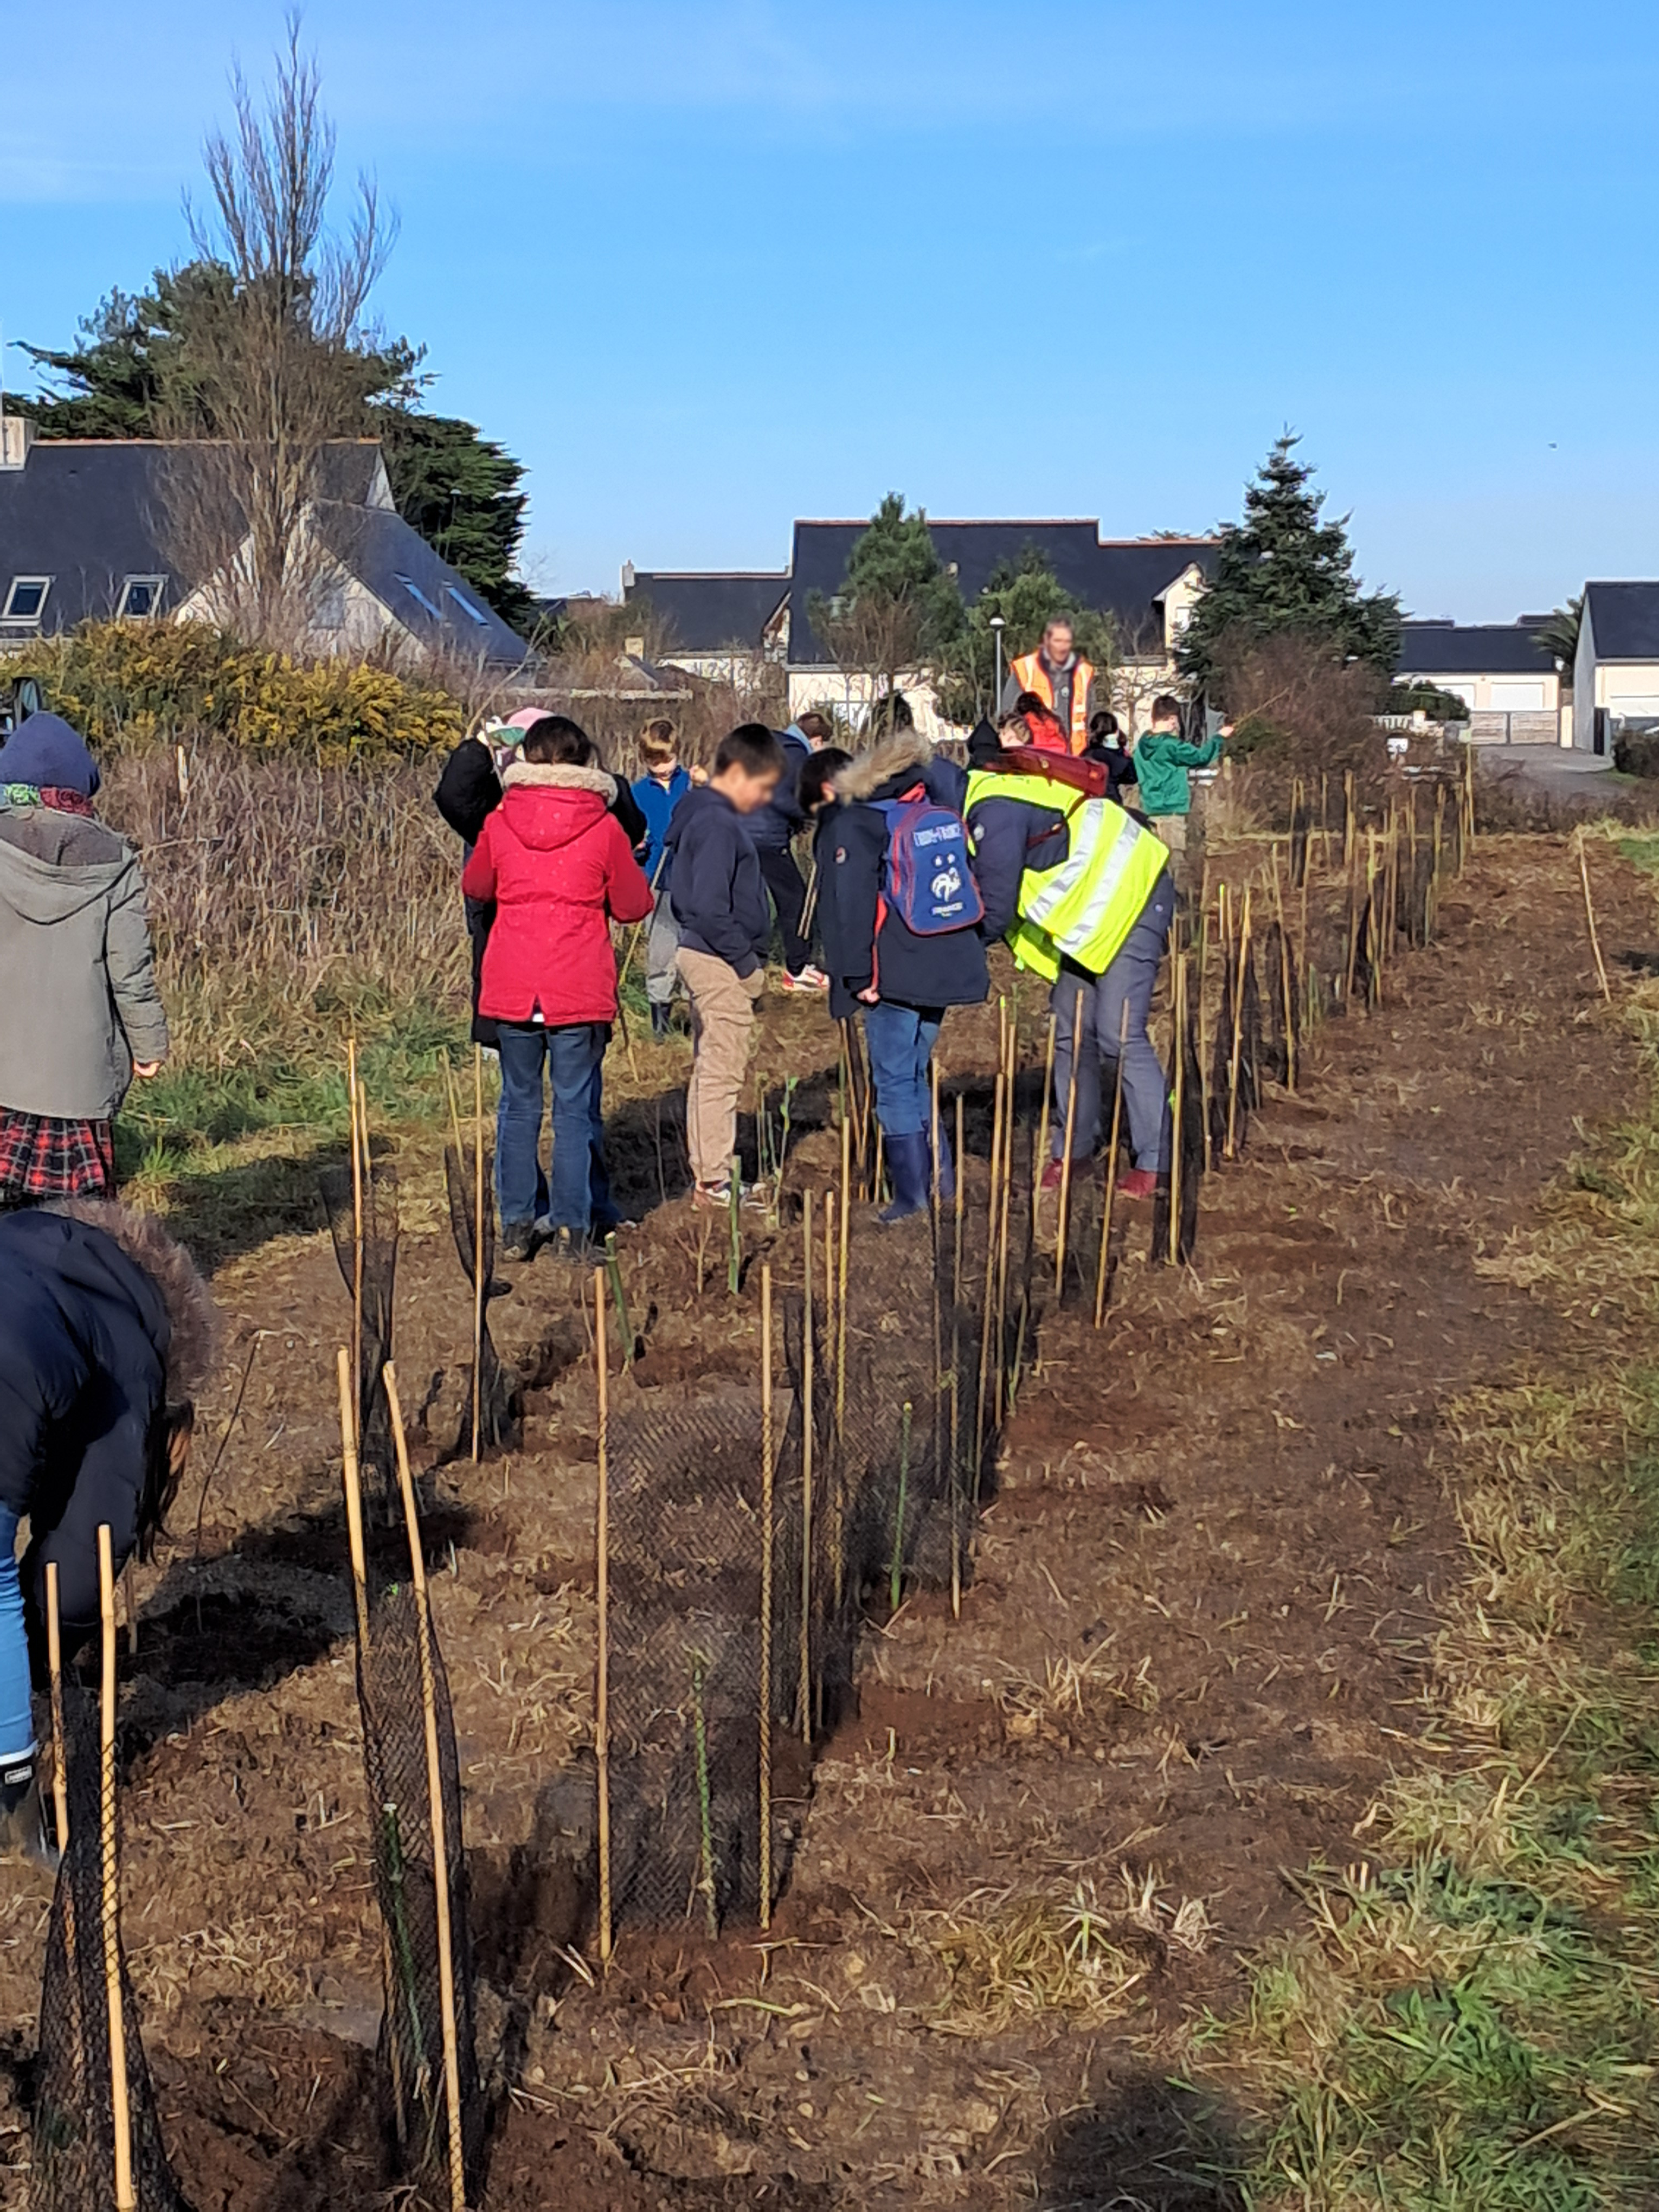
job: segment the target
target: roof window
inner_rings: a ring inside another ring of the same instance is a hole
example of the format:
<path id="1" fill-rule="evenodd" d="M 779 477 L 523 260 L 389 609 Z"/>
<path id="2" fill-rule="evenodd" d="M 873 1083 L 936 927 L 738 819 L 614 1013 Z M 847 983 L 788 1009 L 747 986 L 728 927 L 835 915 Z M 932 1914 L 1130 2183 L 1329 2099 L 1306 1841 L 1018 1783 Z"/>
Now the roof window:
<path id="1" fill-rule="evenodd" d="M 487 626 L 487 617 L 459 589 L 452 585 L 447 587 L 448 595 L 468 617 L 481 626 Z"/>
<path id="2" fill-rule="evenodd" d="M 441 611 L 419 587 L 411 578 L 399 572 L 397 575 L 397 580 L 416 603 L 435 620 L 442 620 Z"/>
<path id="3" fill-rule="evenodd" d="M 0 621 L 40 623 L 52 579 L 46 576 L 15 576 L 11 580 L 0 616 Z"/>
<path id="4" fill-rule="evenodd" d="M 165 588 L 166 579 L 159 575 L 135 575 L 125 578 L 117 608 L 118 617 L 140 619 L 150 617 L 159 611 Z"/>

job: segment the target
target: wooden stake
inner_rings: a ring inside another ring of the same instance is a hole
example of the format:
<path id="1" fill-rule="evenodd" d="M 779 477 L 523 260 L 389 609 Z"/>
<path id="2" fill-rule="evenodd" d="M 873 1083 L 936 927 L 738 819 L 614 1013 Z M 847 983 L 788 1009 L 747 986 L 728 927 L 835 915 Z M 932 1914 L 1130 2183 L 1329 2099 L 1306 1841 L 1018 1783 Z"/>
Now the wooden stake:
<path id="1" fill-rule="evenodd" d="M 343 1483 L 360 1661 L 366 1666 L 369 1647 L 366 1565 L 356 1424 L 357 1402 L 346 1350 L 343 1346 L 337 1353 L 337 1368 L 343 1449 Z"/>
<path id="2" fill-rule="evenodd" d="M 1110 1141 L 1106 1170 L 1093 1323 L 1097 1330 L 1103 1323 L 1109 1276 L 1110 1241 L 1118 1167 L 1123 1093 L 1123 1058 L 1127 1045 L 1128 1008 L 1127 999 L 1121 1013 L 1120 1048 L 1115 1073 Z"/>
<path id="3" fill-rule="evenodd" d="M 964 1098 L 959 1091 L 955 1100 L 955 1136 L 956 1184 L 954 1204 L 954 1248 L 952 1284 L 953 1304 L 960 1304 L 963 1252 L 965 1164 L 964 1144 Z"/>
<path id="4" fill-rule="evenodd" d="M 596 1644 L 595 1739 L 599 1875 L 599 1940 L 601 1961 L 608 1965 L 612 1949 L 612 1899 L 611 1840 L 609 1693 L 609 1586 L 608 1376 L 605 1329 L 605 1276 L 603 1268 L 594 1270 L 596 1378 L 597 1382 Z"/>
<path id="5" fill-rule="evenodd" d="M 1354 771 L 1349 769 L 1344 775 L 1344 848 L 1343 856 L 1345 868 L 1352 865 L 1356 848 L 1357 833 Z"/>
<path id="6" fill-rule="evenodd" d="M 118 1867 L 117 1852 L 116 1745 L 117 1658 L 115 1602 L 111 1528 L 101 1522 L 97 1530 L 101 1632 L 100 1737 L 101 1917 L 107 2013 L 113 2142 L 114 2202 L 118 2212 L 136 2212 L 132 2135 L 118 1935 Z"/>
<path id="7" fill-rule="evenodd" d="M 447 2103 L 451 2212 L 465 2212 L 465 2142 L 461 2103 L 448 1844 L 436 1701 L 436 1674 L 420 1524 L 393 1364 L 387 1361 L 383 1370 L 409 1548 L 422 1702 L 440 1982 L 440 2002 Z"/>
<path id="8" fill-rule="evenodd" d="M 802 1514 L 798 1717 L 803 1744 L 811 1745 L 813 1702 L 811 1692 L 811 1622 L 815 1425 L 814 1266 L 812 1243 L 813 1199 L 809 1192 L 803 1209 L 802 1469 Z"/>
<path id="9" fill-rule="evenodd" d="M 760 1670 L 758 1729 L 759 1838 L 758 1869 L 760 1920 L 763 1929 L 770 1929 L 773 1860 L 771 1829 L 771 1703 L 773 1620 L 775 1441 L 773 1376 L 773 1313 L 770 1263 L 762 1264 L 762 1455 L 760 1609 Z"/>
<path id="10" fill-rule="evenodd" d="M 1051 1011 L 1047 1028 L 1042 1096 L 1032 1194 L 1032 1241 L 1039 1235 L 1042 1193 L 1042 1176 L 1047 1167 L 1051 1115 L 1051 1098 L 1057 1039 L 1057 1014 Z"/>
<path id="11" fill-rule="evenodd" d="M 1175 956 L 1171 981 L 1174 1066 L 1170 1193 L 1169 1263 L 1173 1266 L 1180 1265 L 1182 1176 L 1182 1140 L 1185 1081 L 1185 1042 L 1188 954 L 1182 952 Z"/>
<path id="12" fill-rule="evenodd" d="M 473 1348 L 471 1402 L 471 1462 L 478 1463 L 481 1454 L 482 1401 L 482 1357 L 487 1288 L 484 1267 L 485 1240 L 484 1215 L 485 1197 L 483 1047 L 475 1045 L 474 1085 L 474 1213 Z"/>
<path id="13" fill-rule="evenodd" d="M 68 1850 L 70 1826 L 66 1745 L 62 1689 L 61 1643 L 58 1564 L 50 1560 L 46 1563 L 45 1573 L 51 1717 L 53 1736 L 53 1799 L 58 1845 L 60 1854 Z"/>
<path id="14" fill-rule="evenodd" d="M 1074 995 L 1071 1066 L 1064 1125 L 1064 1146 L 1061 1161 L 1055 1255 L 1055 1292 L 1057 1299 L 1064 1298 L 1064 1273 L 1067 1245 L 1079 1072 L 1082 1048 L 1083 1011 L 1085 986 L 1079 981 Z"/>
<path id="15" fill-rule="evenodd" d="M 1589 938 L 1603 999 L 1610 1003 L 1613 996 L 1599 942 L 1599 937 L 1593 903 L 1584 832 L 1581 826 L 1577 836 L 1577 840 L 1585 910 Z"/>
<path id="16" fill-rule="evenodd" d="M 1005 1109 L 998 1213 L 998 1242 L 995 1340 L 1000 1351 L 996 1382 L 995 1413 L 999 1425 L 1002 1418 L 1006 1377 L 1001 1353 L 1006 1337 L 1009 1239 L 1016 1117 L 1018 1039 L 1017 1020 L 1010 1020 L 1006 1035 Z"/>
<path id="17" fill-rule="evenodd" d="M 994 1114 L 987 1213 L 987 1232 L 975 1431 L 975 1451 L 973 1497 L 975 1510 L 978 1509 L 985 1443 L 988 1401 L 993 1353 L 992 1336 L 994 1310 L 996 1253 L 999 1206 L 998 1166 L 1001 1152 L 1004 1104 L 1004 1075 L 1000 1059 L 994 1085 Z M 998 1344 L 995 1352 L 1000 1382 L 1001 1346 Z M 1002 1048 L 1002 1031 L 999 1031 L 999 1055 Z"/>
<path id="18" fill-rule="evenodd" d="M 1247 885 L 1243 900 L 1235 978 L 1232 1036 L 1231 1050 L 1227 1129 L 1224 1156 L 1230 1161 L 1237 1158 L 1237 1121 L 1242 1057 L 1246 974 L 1250 956 L 1251 935 L 1251 890 Z"/>
<path id="19" fill-rule="evenodd" d="M 851 1200 L 848 1135 L 843 1124 L 842 1162 L 843 1182 L 840 1204 L 836 1312 L 835 1479 L 830 1529 L 834 1601 L 839 1610 L 844 1593 L 845 1446 L 848 1349 L 848 1297 Z"/>
<path id="20" fill-rule="evenodd" d="M 354 1387 L 361 1395 L 362 1363 L 365 1255 L 364 1232 L 364 1178 L 367 1149 L 367 1132 L 361 1121 L 361 1101 L 357 1075 L 356 1037 L 348 1041 L 348 1073 L 354 1231 L 353 1258 L 353 1310 L 351 1352 Z"/>

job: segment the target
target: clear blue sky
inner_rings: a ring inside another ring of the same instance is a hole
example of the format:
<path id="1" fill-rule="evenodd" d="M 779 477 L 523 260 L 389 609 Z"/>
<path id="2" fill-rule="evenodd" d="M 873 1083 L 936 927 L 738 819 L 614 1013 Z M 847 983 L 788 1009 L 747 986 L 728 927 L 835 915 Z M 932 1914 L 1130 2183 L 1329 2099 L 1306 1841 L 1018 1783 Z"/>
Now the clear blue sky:
<path id="1" fill-rule="evenodd" d="M 1659 295 L 1655 282 L 1659 11 L 1638 0 L 1536 1 L 1030 0 L 1021 8 L 966 0 L 327 0 L 308 12 L 347 171 L 373 169 L 403 228 L 378 304 L 385 325 L 428 345 L 435 406 L 472 417 L 531 466 L 530 576 L 543 588 L 617 587 L 617 566 L 783 565 L 794 515 L 866 514 L 890 487 L 939 514 L 1098 514 L 1109 534 L 1205 527 L 1237 509 L 1241 483 L 1287 422 L 1352 525 L 1362 570 L 1420 612 L 1502 619 L 1547 606 L 1593 575 L 1659 574 Z M 0 143 L 0 319 L 8 337 L 59 343 L 112 283 L 131 289 L 185 246 L 179 191 L 197 179 L 203 126 L 223 113 L 232 53 L 258 76 L 281 28 L 278 6 L 181 0 L 149 10 L 82 0 L 72 39 L 20 17 L 8 42 Z"/>

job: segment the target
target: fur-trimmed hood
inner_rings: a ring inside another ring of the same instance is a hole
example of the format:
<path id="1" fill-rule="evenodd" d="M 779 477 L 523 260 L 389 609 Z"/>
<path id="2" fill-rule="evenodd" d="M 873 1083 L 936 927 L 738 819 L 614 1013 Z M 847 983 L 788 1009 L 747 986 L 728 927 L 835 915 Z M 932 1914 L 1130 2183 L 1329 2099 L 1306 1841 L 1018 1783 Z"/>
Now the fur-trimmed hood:
<path id="1" fill-rule="evenodd" d="M 595 768 L 561 763 L 545 763 L 519 760 L 507 766 L 501 777 L 504 792 L 525 787 L 589 792 L 599 796 L 608 807 L 616 793 L 616 780 L 609 772 Z"/>
<path id="2" fill-rule="evenodd" d="M 851 766 L 836 775 L 836 787 L 838 797 L 851 801 L 868 800 L 889 781 L 912 769 L 925 769 L 933 758 L 933 748 L 927 737 L 914 728 L 891 731 L 866 751 L 855 757 Z"/>
<path id="3" fill-rule="evenodd" d="M 167 1233 L 155 1217 L 113 1200 L 67 1198 L 48 1200 L 37 1210 L 65 1218 L 106 1235 L 152 1285 L 166 1313 L 167 1329 L 165 1358 L 168 1400 L 176 1402 L 192 1399 L 210 1376 L 217 1358 L 220 1315 L 188 1251 Z"/>
<path id="4" fill-rule="evenodd" d="M 520 844 L 538 852 L 552 852 L 568 848 L 593 830 L 604 819 L 616 797 L 617 785 L 611 774 L 594 767 L 519 761 L 508 767 L 502 776 L 504 793 L 500 817 Z"/>

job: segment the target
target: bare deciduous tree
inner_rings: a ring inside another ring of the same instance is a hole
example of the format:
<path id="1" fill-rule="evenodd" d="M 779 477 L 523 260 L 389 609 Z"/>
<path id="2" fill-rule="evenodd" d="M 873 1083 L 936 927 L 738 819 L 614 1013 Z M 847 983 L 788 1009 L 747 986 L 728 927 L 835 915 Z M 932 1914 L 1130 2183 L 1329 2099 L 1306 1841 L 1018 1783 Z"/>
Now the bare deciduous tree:
<path id="1" fill-rule="evenodd" d="M 336 156 L 335 131 L 322 107 L 319 69 L 301 46 L 299 18 L 290 16 L 270 90 L 261 105 L 239 70 L 232 75 L 234 125 L 210 134 L 204 149 L 210 203 L 186 208 L 197 256 L 224 270 L 226 282 L 204 302 L 193 388 L 173 410 L 167 434 L 183 441 L 173 457 L 164 491 L 173 554 L 183 574 L 205 587 L 213 617 L 245 635 L 285 645 L 302 645 L 335 579 L 350 504 L 361 501 L 365 473 L 342 443 L 360 434 L 369 366 L 366 307 L 395 237 L 395 222 L 382 211 L 372 181 L 362 177 L 343 229 L 330 223 Z"/>

